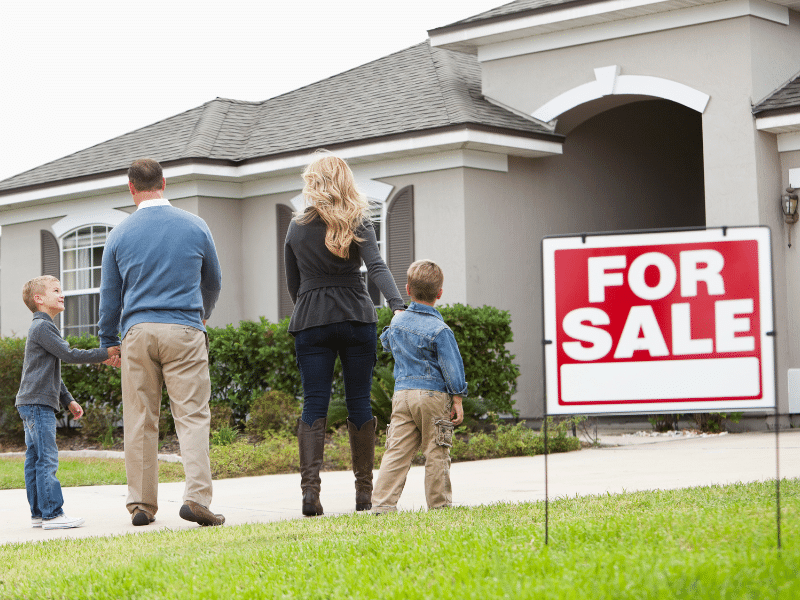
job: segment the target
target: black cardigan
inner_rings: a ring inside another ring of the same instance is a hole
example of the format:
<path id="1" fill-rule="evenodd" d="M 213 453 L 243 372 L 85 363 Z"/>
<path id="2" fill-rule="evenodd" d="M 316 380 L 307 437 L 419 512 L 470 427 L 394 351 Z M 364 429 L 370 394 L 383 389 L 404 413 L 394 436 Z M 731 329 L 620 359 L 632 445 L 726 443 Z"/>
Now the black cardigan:
<path id="1" fill-rule="evenodd" d="M 325 245 L 326 226 L 319 217 L 302 225 L 293 220 L 288 229 L 284 247 L 286 277 L 289 293 L 295 305 L 288 330 L 293 333 L 312 327 L 347 321 L 366 323 L 377 323 L 377 314 L 360 273 L 361 261 L 366 265 L 369 279 L 377 285 L 392 310 L 402 309 L 404 304 L 390 271 L 380 255 L 373 226 L 367 221 L 355 234 L 365 241 L 358 243 L 352 242 L 348 259 L 340 258 L 329 251 Z"/>

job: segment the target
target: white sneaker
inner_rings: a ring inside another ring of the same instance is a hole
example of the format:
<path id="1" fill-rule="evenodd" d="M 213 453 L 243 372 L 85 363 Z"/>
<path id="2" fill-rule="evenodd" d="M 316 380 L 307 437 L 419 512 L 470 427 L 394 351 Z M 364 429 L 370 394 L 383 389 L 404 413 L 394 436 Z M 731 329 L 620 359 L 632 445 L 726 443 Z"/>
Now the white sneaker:
<path id="1" fill-rule="evenodd" d="M 34 528 L 41 528 L 42 526 L 42 518 L 40 517 L 31 517 L 31 527 Z"/>
<path id="2" fill-rule="evenodd" d="M 63 513 L 61 515 L 53 519 L 43 520 L 42 525 L 43 529 L 47 530 L 52 529 L 63 529 L 81 527 L 84 523 L 84 518 L 77 518 L 69 517 Z"/>

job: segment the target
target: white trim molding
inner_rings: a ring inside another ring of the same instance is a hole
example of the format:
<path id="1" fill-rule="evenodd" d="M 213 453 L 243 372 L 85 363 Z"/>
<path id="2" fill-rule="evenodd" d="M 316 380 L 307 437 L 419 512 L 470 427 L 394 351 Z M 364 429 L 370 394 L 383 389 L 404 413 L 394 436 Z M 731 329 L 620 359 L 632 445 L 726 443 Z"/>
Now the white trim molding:
<path id="1" fill-rule="evenodd" d="M 783 25 L 789 25 L 789 0 L 766 0 L 610 0 L 566 8 L 557 9 L 501 21 L 485 23 L 477 22 L 472 26 L 448 32 L 429 31 L 431 45 L 460 51 L 476 53 L 480 62 L 493 60 L 674 29 L 740 17 L 751 16 Z"/>
<path id="2" fill-rule="evenodd" d="M 776 116 L 756 118 L 756 128 L 761 131 L 766 131 L 772 133 L 791 133 L 800 131 L 800 111 L 794 113 Z"/>
<path id="3" fill-rule="evenodd" d="M 565 112 L 582 104 L 610 95 L 643 95 L 667 99 L 688 107 L 700 113 L 704 112 L 709 100 L 710 96 L 688 86 L 670 80 L 649 76 L 620 75 L 620 66 L 609 66 L 594 69 L 596 80 L 576 87 L 559 95 L 534 111 L 530 116 L 541 121 L 550 122 Z"/>
<path id="4" fill-rule="evenodd" d="M 789 184 L 791 187 L 800 189 L 800 168 L 796 168 L 792 169 L 789 169 Z"/>
<path id="5" fill-rule="evenodd" d="M 112 210 L 88 211 L 83 211 L 66 216 L 51 226 L 51 230 L 59 240 L 68 232 L 83 226 L 98 224 L 115 227 L 121 223 L 129 214 L 123 211 L 111 209 Z"/>
<path id="6" fill-rule="evenodd" d="M 781 133 L 777 135 L 777 144 L 779 152 L 783 152 L 800 151 L 800 131 L 787 133 Z"/>

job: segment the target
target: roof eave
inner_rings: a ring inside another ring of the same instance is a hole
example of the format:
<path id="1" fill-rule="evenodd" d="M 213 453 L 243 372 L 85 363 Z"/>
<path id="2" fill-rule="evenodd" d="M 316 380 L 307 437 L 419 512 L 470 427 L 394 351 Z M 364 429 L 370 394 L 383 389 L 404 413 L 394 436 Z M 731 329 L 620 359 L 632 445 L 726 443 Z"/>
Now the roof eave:
<path id="1" fill-rule="evenodd" d="M 784 133 L 793 133 L 800 132 L 800 107 L 785 107 L 779 109 L 754 111 L 754 115 L 756 120 L 756 128 L 761 131 L 779 134 Z"/>
<path id="2" fill-rule="evenodd" d="M 535 157 L 561 154 L 564 136 L 558 134 L 522 131 L 480 124 L 466 123 L 392 135 L 324 145 L 326 149 L 333 151 L 354 164 L 461 149 L 517 156 Z M 202 158 L 185 158 L 161 163 L 168 181 L 181 181 L 201 176 L 222 181 L 245 182 L 263 178 L 299 173 L 308 162 L 311 154 L 319 147 L 315 146 L 291 151 L 244 159 L 239 161 Z M 0 190 L 0 211 L 12 210 L 17 207 L 91 196 L 124 189 L 127 181 L 126 168 L 96 174 L 10 189 Z"/>

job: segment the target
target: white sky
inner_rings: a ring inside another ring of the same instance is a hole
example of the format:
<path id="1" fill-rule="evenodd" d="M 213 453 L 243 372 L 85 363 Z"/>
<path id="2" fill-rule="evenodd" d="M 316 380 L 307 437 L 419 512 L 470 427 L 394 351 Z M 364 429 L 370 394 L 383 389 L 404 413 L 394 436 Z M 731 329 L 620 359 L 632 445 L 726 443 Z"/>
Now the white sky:
<path id="1" fill-rule="evenodd" d="M 76 0 L 60 1 L 2 0 L 0 26 L 0 180 L 169 117 L 219 97 L 253 101 L 265 100 L 426 40 L 428 31 L 509 2 L 505 0 L 228 0 L 211 2 L 204 0 L 137 0 L 130 2 Z"/>

